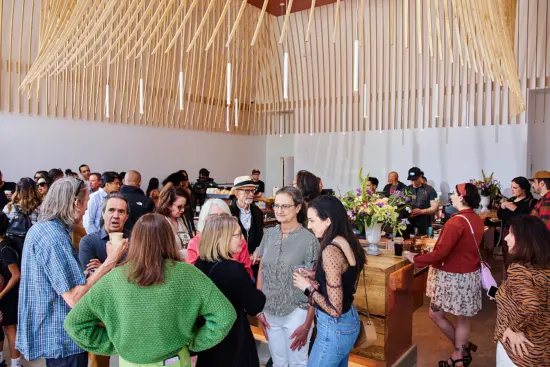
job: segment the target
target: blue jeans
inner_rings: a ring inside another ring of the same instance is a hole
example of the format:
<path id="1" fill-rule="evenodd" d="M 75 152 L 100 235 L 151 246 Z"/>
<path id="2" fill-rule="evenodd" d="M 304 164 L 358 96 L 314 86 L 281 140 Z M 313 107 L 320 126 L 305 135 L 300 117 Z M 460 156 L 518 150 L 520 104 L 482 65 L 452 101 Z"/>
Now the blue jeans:
<path id="1" fill-rule="evenodd" d="M 348 367 L 348 362 L 349 354 L 358 336 L 360 329 L 360 318 L 353 304 L 349 311 L 338 318 L 335 318 L 316 308 L 317 335 L 307 365 L 309 367 Z"/>

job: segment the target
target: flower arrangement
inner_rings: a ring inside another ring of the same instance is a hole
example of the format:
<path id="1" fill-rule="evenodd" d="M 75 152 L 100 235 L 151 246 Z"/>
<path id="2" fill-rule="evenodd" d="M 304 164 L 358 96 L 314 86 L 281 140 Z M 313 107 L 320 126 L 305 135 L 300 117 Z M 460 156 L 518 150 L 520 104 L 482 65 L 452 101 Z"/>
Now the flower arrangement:
<path id="1" fill-rule="evenodd" d="M 367 228 L 371 227 L 378 223 L 392 227 L 394 235 L 399 234 L 407 227 L 408 221 L 400 218 L 400 212 L 404 210 L 410 213 L 410 206 L 411 196 L 406 192 L 401 192 L 397 191 L 389 198 L 384 198 L 377 194 L 367 190 L 367 183 L 369 178 L 369 174 L 363 177 L 361 167 L 359 174 L 360 187 L 354 191 L 347 192 L 341 199 L 349 217 L 354 223 L 359 231 L 363 232 Z"/>
<path id="2" fill-rule="evenodd" d="M 487 177 L 482 169 L 482 180 L 473 180 L 475 179 L 470 180 L 470 183 L 474 184 L 477 188 L 481 196 L 486 196 L 492 199 L 499 195 L 501 185 L 499 181 L 493 178 L 494 172 L 493 172 Z"/>

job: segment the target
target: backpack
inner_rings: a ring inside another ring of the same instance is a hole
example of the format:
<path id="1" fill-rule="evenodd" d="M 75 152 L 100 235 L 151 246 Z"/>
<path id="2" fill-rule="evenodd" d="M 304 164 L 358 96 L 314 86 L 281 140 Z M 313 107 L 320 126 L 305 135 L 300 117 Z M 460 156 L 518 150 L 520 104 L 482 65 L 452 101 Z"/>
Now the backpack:
<path id="1" fill-rule="evenodd" d="M 14 205 L 15 213 L 14 217 L 10 221 L 9 226 L 6 232 L 6 235 L 12 237 L 25 237 L 32 224 L 31 220 L 30 215 L 24 214 L 21 209 L 18 205 Z"/>
<path id="2" fill-rule="evenodd" d="M 32 225 L 32 222 L 30 216 L 23 213 L 18 205 L 14 205 L 15 213 L 14 217 L 10 221 L 9 226 L 6 232 L 6 236 L 13 241 L 14 245 L 13 247 L 16 252 L 21 253 L 23 248 L 25 238 L 28 231 Z"/>

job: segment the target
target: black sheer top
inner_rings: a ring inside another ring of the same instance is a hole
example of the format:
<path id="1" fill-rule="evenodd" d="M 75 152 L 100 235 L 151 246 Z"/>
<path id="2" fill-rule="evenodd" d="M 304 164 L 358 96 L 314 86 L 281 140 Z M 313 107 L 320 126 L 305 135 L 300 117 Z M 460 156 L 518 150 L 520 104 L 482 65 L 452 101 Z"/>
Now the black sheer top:
<path id="1" fill-rule="evenodd" d="M 532 209 L 536 205 L 537 201 L 531 196 L 528 196 L 516 202 L 514 196 L 507 201 L 514 203 L 517 207 L 515 211 L 512 211 L 508 209 L 503 209 L 499 207 L 497 214 L 498 218 L 503 221 L 503 227 L 508 227 L 508 222 L 515 216 L 522 214 L 530 214 Z"/>
<path id="2" fill-rule="evenodd" d="M 357 266 L 350 266 L 350 265 L 343 251 L 339 245 L 335 243 L 331 243 L 325 247 L 322 251 L 315 275 L 315 279 L 319 285 L 318 292 L 314 292 L 313 299 L 318 307 L 323 311 L 333 317 L 338 318 L 343 314 L 349 311 L 353 303 L 356 283 Z"/>

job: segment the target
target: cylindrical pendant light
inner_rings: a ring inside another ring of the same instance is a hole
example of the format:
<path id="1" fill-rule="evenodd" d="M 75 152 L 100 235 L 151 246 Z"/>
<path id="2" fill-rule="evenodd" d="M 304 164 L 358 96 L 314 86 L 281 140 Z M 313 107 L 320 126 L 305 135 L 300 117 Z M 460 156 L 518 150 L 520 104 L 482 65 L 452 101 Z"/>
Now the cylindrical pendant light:
<path id="1" fill-rule="evenodd" d="M 140 106 L 139 104 L 140 114 L 144 115 L 144 82 L 142 78 L 140 78 L 139 85 L 140 98 L 139 100 Z"/>
<path id="2" fill-rule="evenodd" d="M 419 112 L 420 127 L 420 131 L 424 131 L 424 106 L 425 105 L 421 104 Z"/>
<path id="3" fill-rule="evenodd" d="M 434 96 L 433 101 L 434 109 L 433 113 L 435 118 L 437 119 L 439 117 L 438 114 L 439 110 L 438 101 L 439 94 L 438 89 L 438 85 L 436 82 L 434 89 Z"/>
<path id="4" fill-rule="evenodd" d="M 284 56 L 284 65 L 283 72 L 284 82 L 283 97 L 284 99 L 288 99 L 289 73 L 289 53 L 285 51 Z"/>
<path id="5" fill-rule="evenodd" d="M 105 115 L 108 119 L 110 117 L 109 108 L 109 86 L 107 83 L 106 87 L 105 98 Z"/>
<path id="6" fill-rule="evenodd" d="M 368 105 L 367 104 L 368 102 L 366 98 L 367 92 L 367 85 L 365 82 L 364 87 L 363 99 L 364 101 L 364 116 L 362 116 L 366 119 L 368 117 L 367 114 L 367 109 Z"/>
<path id="7" fill-rule="evenodd" d="M 230 107 L 228 106 L 226 106 L 226 131 L 230 132 Z"/>
<path id="8" fill-rule="evenodd" d="M 183 110 L 184 102 L 184 92 L 183 88 L 184 76 L 183 71 L 180 71 L 179 74 L 179 109 L 182 110 Z"/>
<path id="9" fill-rule="evenodd" d="M 344 108 L 343 113 L 342 119 L 343 121 L 343 129 L 342 134 L 345 135 L 346 133 L 347 127 L 346 112 L 346 108 Z"/>
<path id="10" fill-rule="evenodd" d="M 228 62 L 227 67 L 227 105 L 231 105 L 231 64 L 232 63 Z"/>
<path id="11" fill-rule="evenodd" d="M 354 75 L 353 88 L 354 92 L 358 92 L 359 90 L 359 41 L 357 38 L 354 42 Z"/>
<path id="12" fill-rule="evenodd" d="M 238 106 L 239 106 L 238 103 L 238 98 L 235 98 L 234 106 L 235 116 L 235 126 L 238 127 L 238 109 L 239 111 Z"/>

